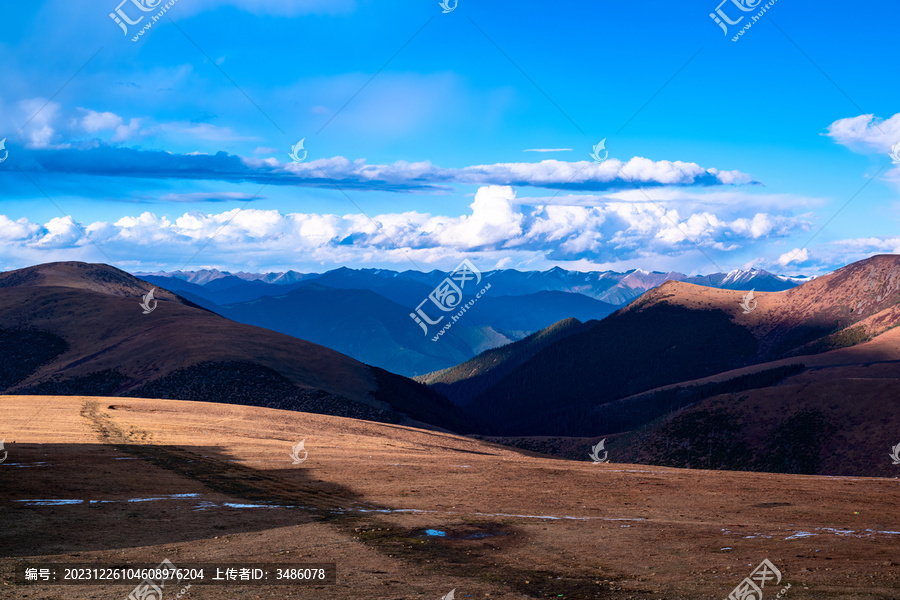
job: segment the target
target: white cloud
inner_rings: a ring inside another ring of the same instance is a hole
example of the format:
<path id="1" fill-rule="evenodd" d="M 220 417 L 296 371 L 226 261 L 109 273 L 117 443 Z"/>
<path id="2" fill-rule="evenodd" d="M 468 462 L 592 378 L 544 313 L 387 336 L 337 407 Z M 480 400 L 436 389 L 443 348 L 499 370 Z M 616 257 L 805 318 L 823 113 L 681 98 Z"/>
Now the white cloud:
<path id="1" fill-rule="evenodd" d="M 809 261 L 810 257 L 809 250 L 805 248 L 801 249 L 796 247 L 794 250 L 783 254 L 779 257 L 778 262 L 780 265 L 785 266 L 792 263 L 803 263 Z"/>
<path id="2" fill-rule="evenodd" d="M 4 215 L 0 215 L 0 240 L 7 242 L 20 241 L 35 237 L 41 229 L 39 225 L 31 223 L 24 217 L 14 221 Z"/>
<path id="3" fill-rule="evenodd" d="M 33 239 L 33 245 L 38 247 L 53 248 L 61 248 L 77 246 L 87 242 L 84 238 L 79 228 L 71 216 L 52 218 L 42 229 L 38 231 Z"/>
<path id="4" fill-rule="evenodd" d="M 552 205 L 532 206 L 517 204 L 515 191 L 510 186 L 483 186 L 478 190 L 467 214 L 456 217 L 415 212 L 372 215 L 372 220 L 360 213 L 345 214 L 284 213 L 274 210 L 234 208 L 220 213 L 191 211 L 171 219 L 148 212 L 120 218 L 113 223 L 97 222 L 84 225 L 90 240 L 70 217 L 52 219 L 43 225 L 0 217 L 0 237 L 4 242 L 0 257 L 33 256 L 36 249 L 44 251 L 35 262 L 58 259 L 51 250 L 84 248 L 94 241 L 108 256 L 145 267 L 172 268 L 203 247 L 204 258 L 224 268 L 249 265 L 254 258 L 269 266 L 298 260 L 340 264 L 400 264 L 411 256 L 425 264 L 465 254 L 518 266 L 553 261 L 609 263 L 696 253 L 694 245 L 727 253 L 764 239 L 770 241 L 808 227 L 803 219 L 763 213 L 728 220 L 708 211 L 690 212 L 668 209 L 664 213 L 652 203 L 612 202 L 596 207 Z M 95 256 L 92 260 L 106 260 L 105 256 Z"/>
<path id="5" fill-rule="evenodd" d="M 828 127 L 828 136 L 855 152 L 864 154 L 881 153 L 886 155 L 892 162 L 883 177 L 887 182 L 900 191 L 900 127 L 900 112 L 887 119 L 878 118 L 871 114 L 837 120 Z"/>
<path id="6" fill-rule="evenodd" d="M 61 106 L 55 102 L 49 102 L 41 98 L 34 98 L 18 102 L 18 110 L 20 121 L 27 124 L 22 128 L 22 133 L 26 138 L 25 147 L 36 149 L 54 149 L 65 148 L 69 145 L 57 143 L 59 136 L 54 125 L 61 111 Z"/>
<path id="7" fill-rule="evenodd" d="M 222 127 L 206 123 L 193 123 L 178 121 L 158 123 L 149 118 L 126 118 L 113 112 L 80 107 L 74 112 L 64 113 L 60 104 L 39 98 L 32 98 L 18 103 L 17 115 L 0 120 L 17 129 L 25 122 L 31 119 L 23 129 L 26 147 L 36 149 L 57 149 L 70 148 L 87 139 L 98 140 L 112 144 L 120 144 L 150 137 L 160 138 L 167 143 L 188 143 L 195 144 L 197 140 L 211 142 L 256 141 L 258 137 L 239 134 L 227 127 Z"/>
<path id="8" fill-rule="evenodd" d="M 77 121 L 77 126 L 87 133 L 94 134 L 111 130 L 113 134 L 110 139 L 111 142 L 125 142 L 137 137 L 140 132 L 141 119 L 133 118 L 126 124 L 122 117 L 111 112 L 99 112 L 88 109 L 80 109 L 85 113 L 83 117 Z"/>
<path id="9" fill-rule="evenodd" d="M 645 186 L 715 186 L 753 183 L 749 175 L 735 171 L 720 171 L 716 169 L 706 169 L 695 163 L 655 161 L 635 156 L 627 162 L 611 159 L 599 164 L 587 161 L 570 162 L 555 160 L 546 160 L 535 163 L 502 163 L 468 166 L 461 168 L 441 168 L 428 161 L 411 163 L 401 160 L 388 165 L 367 164 L 364 158 L 352 160 L 341 156 L 298 163 L 291 162 L 279 164 L 273 159 L 241 158 L 247 166 L 254 169 L 272 168 L 289 173 L 299 178 L 316 180 L 326 176 L 339 183 L 359 184 L 377 182 L 379 186 L 406 186 L 414 183 L 418 186 L 435 186 L 445 183 L 480 185 L 507 185 L 557 188 L 565 186 L 573 190 L 599 190 Z"/>
<path id="10" fill-rule="evenodd" d="M 178 121 L 157 123 L 151 118 L 122 116 L 110 111 L 79 108 L 76 115 L 63 119 L 59 104 L 36 98 L 20 103 L 20 111 L 37 113 L 24 133 L 29 137 L 29 147 L 39 149 L 78 148 L 77 160 L 74 152 L 62 157 L 45 154 L 35 159 L 40 170 L 51 173 L 57 168 L 68 174 L 99 175 L 171 179 L 174 173 L 184 178 L 244 181 L 272 181 L 274 185 L 329 185 L 335 183 L 352 188 L 375 188 L 391 191 L 449 191 L 449 184 L 529 186 L 587 191 L 628 190 L 640 186 L 654 187 L 673 186 L 711 188 L 755 183 L 748 174 L 703 167 L 696 163 L 634 157 L 626 161 L 611 159 L 603 162 L 550 160 L 472 165 L 459 168 L 443 168 L 426 161 L 413 162 L 397 161 L 391 164 L 368 164 L 364 158 L 316 158 L 314 149 L 310 148 L 310 159 L 303 163 L 279 162 L 287 158 L 284 151 L 263 159 L 274 148 L 260 147 L 249 157 L 219 151 L 223 142 L 258 141 L 258 137 L 211 124 Z M 171 160 L 161 161 L 158 150 L 140 150 L 122 144 L 152 137 L 164 147 L 201 146 L 196 153 L 180 154 L 169 152 Z M 214 160 L 190 162 L 184 158 L 207 152 Z M 453 79 L 442 76 L 435 80 L 445 85 L 454 85 Z M 411 89 L 420 90 L 421 81 L 406 82 Z M 390 128 L 389 119 L 383 117 L 379 123 Z M 404 118 L 409 119 L 409 111 L 398 107 Z M 560 151 L 568 149 L 535 149 L 539 151 Z M 433 102 L 418 103 L 430 106 Z"/>
<path id="11" fill-rule="evenodd" d="M 102 130 L 114 129 L 123 123 L 123 119 L 119 116 L 110 112 L 99 112 L 87 109 L 82 109 L 86 113 L 80 121 L 81 128 L 90 133 L 95 133 Z"/>
<path id="12" fill-rule="evenodd" d="M 877 118 L 872 114 L 840 119 L 828 126 L 828 136 L 837 142 L 854 150 L 868 149 L 870 151 L 889 153 L 892 146 L 900 142 L 900 112 L 887 119 Z"/>
<path id="13" fill-rule="evenodd" d="M 512 206 L 516 196 L 510 186 L 489 186 L 479 188 L 471 205 L 472 214 L 462 216 L 455 223 L 451 221 L 446 224 L 442 231 L 437 232 L 437 241 L 444 246 L 464 248 L 475 248 L 502 245 L 508 240 L 514 240 L 522 234 L 522 224 L 525 216 Z"/>
<path id="14" fill-rule="evenodd" d="M 456 171 L 454 178 L 458 182 L 475 184 L 496 183 L 543 186 L 566 184 L 574 188 L 613 182 L 633 182 L 637 184 L 684 185 L 706 183 L 751 183 L 751 176 L 735 171 L 719 171 L 715 169 L 705 169 L 698 164 L 679 161 L 654 161 L 641 157 L 635 157 L 626 162 L 614 158 L 600 163 L 585 161 L 569 162 L 554 160 L 545 160 L 538 163 L 503 163 L 470 166 Z"/>

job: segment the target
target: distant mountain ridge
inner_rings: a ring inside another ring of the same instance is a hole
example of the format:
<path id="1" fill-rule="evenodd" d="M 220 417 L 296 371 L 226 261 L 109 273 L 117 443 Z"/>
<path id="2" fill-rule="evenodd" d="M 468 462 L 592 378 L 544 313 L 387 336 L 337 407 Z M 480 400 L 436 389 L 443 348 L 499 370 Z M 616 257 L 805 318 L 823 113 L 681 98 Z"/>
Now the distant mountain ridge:
<path id="1" fill-rule="evenodd" d="M 688 275 L 678 272 L 663 272 L 634 269 L 623 272 L 609 271 L 579 272 L 555 267 L 546 271 L 521 271 L 510 269 L 484 271 L 483 275 L 501 295 L 522 295 L 546 291 L 558 291 L 582 294 L 601 301 L 618 305 L 625 304 L 649 290 L 667 281 L 679 281 L 723 289 L 769 291 L 783 291 L 813 278 L 810 277 L 777 275 L 762 269 L 733 270 L 727 273 L 716 273 L 705 275 Z M 342 267 L 322 273 L 302 273 L 294 271 L 263 273 L 233 273 L 218 270 L 138 272 L 133 274 L 146 280 L 168 278 L 217 289 L 239 285 L 243 282 L 257 282 L 274 286 L 289 285 L 300 285 L 314 281 L 330 287 L 340 287 L 372 290 L 394 301 L 402 302 L 408 298 L 386 293 L 385 289 L 415 282 L 434 288 L 448 273 L 438 270 L 424 272 L 409 270 L 400 272 L 386 269 L 353 269 Z M 271 293 L 281 293 L 275 288 L 270 288 Z M 260 293 L 267 290 L 263 287 L 259 287 Z"/>
<path id="2" fill-rule="evenodd" d="M 426 297 L 431 290 L 427 285 L 410 282 L 410 290 L 394 290 L 413 298 L 395 301 L 369 289 L 338 288 L 319 284 L 322 278 L 304 285 L 297 284 L 278 286 L 283 293 L 221 304 L 209 300 L 209 288 L 177 280 L 171 287 L 179 294 L 197 304 L 237 322 L 269 329 L 331 348 L 365 363 L 408 376 L 421 375 L 461 363 L 483 351 L 510 343 L 560 320 L 572 317 L 586 321 L 601 319 L 613 312 L 617 307 L 583 295 L 563 292 L 542 292 L 520 296 L 486 296 L 479 301 L 479 309 L 471 311 L 437 343 L 424 334 L 410 317 L 412 307 Z M 210 294 L 212 298 L 236 297 L 235 289 Z M 163 278 L 146 276 L 147 279 L 165 289 L 167 281 Z"/>
<path id="3" fill-rule="evenodd" d="M 148 276 L 171 277 L 195 284 L 204 285 L 221 278 L 232 277 L 247 281 L 261 281 L 265 283 L 284 284 L 294 283 L 308 278 L 313 280 L 319 274 L 304 274 L 292 270 L 285 272 L 251 273 L 242 272 L 232 273 L 215 269 L 202 269 L 197 271 L 177 271 L 167 272 L 163 271 L 135 273 L 136 276 Z"/>
<path id="4" fill-rule="evenodd" d="M 371 365 L 410 377 L 450 368 L 487 350 L 520 340 L 561 320 L 574 319 L 583 323 L 600 320 L 641 295 L 669 281 L 681 281 L 725 289 L 779 291 L 795 287 L 795 280 L 754 269 L 691 277 L 679 272 L 650 272 L 639 269 L 622 272 L 573 272 L 558 267 L 542 272 L 505 269 L 484 272 L 481 279 L 492 288 L 437 344 L 409 316 L 449 274 L 436 270 L 430 272 L 340 268 L 321 273 L 280 272 L 274 273 L 231 273 L 214 269 L 140 275 L 143 279 L 178 294 L 207 309 L 244 324 L 260 326 L 326 346 Z"/>

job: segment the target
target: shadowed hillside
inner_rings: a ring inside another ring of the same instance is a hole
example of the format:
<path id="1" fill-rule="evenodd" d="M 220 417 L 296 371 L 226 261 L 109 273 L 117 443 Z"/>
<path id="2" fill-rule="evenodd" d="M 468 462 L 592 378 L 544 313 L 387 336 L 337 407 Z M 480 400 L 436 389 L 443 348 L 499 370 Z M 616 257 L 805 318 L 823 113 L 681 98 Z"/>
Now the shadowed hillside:
<path id="1" fill-rule="evenodd" d="M 488 435 L 525 448 L 552 448 L 552 442 L 534 443 L 535 436 L 615 437 L 608 449 L 621 460 L 682 467 L 841 474 L 886 474 L 884 460 L 869 464 L 847 456 L 830 436 L 842 431 L 849 445 L 865 438 L 866 456 L 900 441 L 867 438 L 868 423 L 858 417 L 864 405 L 873 416 L 879 409 L 890 422 L 899 412 L 884 390 L 900 388 L 900 277 L 900 256 L 875 256 L 784 292 L 756 294 L 755 308 L 747 314 L 740 306 L 743 292 L 706 288 L 679 282 L 667 282 L 606 319 L 583 324 L 561 323 L 523 341 L 483 354 L 462 365 L 420 378 L 478 417 Z M 565 448 L 563 455 L 585 459 L 589 446 L 574 452 Z"/>
<path id="2" fill-rule="evenodd" d="M 297 409 L 393 422 L 424 421 L 443 427 L 461 428 L 461 414 L 439 395 L 405 378 L 375 369 L 322 346 L 256 327 L 235 323 L 159 287 L 153 292 L 158 303 L 150 314 L 143 314 L 141 300 L 154 286 L 107 265 L 67 262 L 42 265 L 0 274 L 0 340 L 7 342 L 0 346 L 0 382 L 4 391 L 29 394 L 144 395 Z"/>

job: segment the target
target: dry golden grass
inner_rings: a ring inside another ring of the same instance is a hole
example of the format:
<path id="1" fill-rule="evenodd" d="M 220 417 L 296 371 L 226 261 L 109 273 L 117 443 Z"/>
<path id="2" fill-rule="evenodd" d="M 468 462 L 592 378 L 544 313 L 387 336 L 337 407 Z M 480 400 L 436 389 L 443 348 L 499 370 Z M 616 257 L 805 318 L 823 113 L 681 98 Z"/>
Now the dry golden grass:
<path id="1" fill-rule="evenodd" d="M 724 597 L 766 557 L 783 572 L 789 599 L 900 598 L 900 533 L 900 516 L 897 479 L 836 478 L 673 469 L 619 464 L 596 464 L 551 459 L 448 434 L 319 415 L 240 406 L 127 398 L 0 396 L 0 430 L 10 456 L 0 467 L 0 555 L 0 598 L 123 599 L 131 586 L 19 587 L 12 585 L 11 568 L 20 559 L 127 564 L 213 562 L 336 562 L 339 583 L 321 587 L 192 587 L 185 598 L 439 599 L 455 587 L 457 598 L 687 599 Z M 20 501 L 53 498 L 86 501 L 75 505 L 36 506 Z M 288 453 L 304 438 L 308 460 L 294 466 Z M 282 506 L 278 508 L 232 508 L 225 503 Z M 426 528 L 446 531 L 445 538 L 425 536 Z"/>

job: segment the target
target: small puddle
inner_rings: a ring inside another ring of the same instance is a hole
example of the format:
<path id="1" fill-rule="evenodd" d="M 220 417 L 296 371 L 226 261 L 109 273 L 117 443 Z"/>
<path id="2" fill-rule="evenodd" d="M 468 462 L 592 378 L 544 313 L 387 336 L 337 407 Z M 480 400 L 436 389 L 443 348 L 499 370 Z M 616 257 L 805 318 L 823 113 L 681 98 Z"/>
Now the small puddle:
<path id="1" fill-rule="evenodd" d="M 477 540 L 500 536 L 506 536 L 508 533 L 493 525 L 487 524 L 485 525 L 477 525 L 467 526 L 455 529 L 426 529 L 420 532 L 416 537 L 428 537 L 441 538 L 445 540 Z"/>

